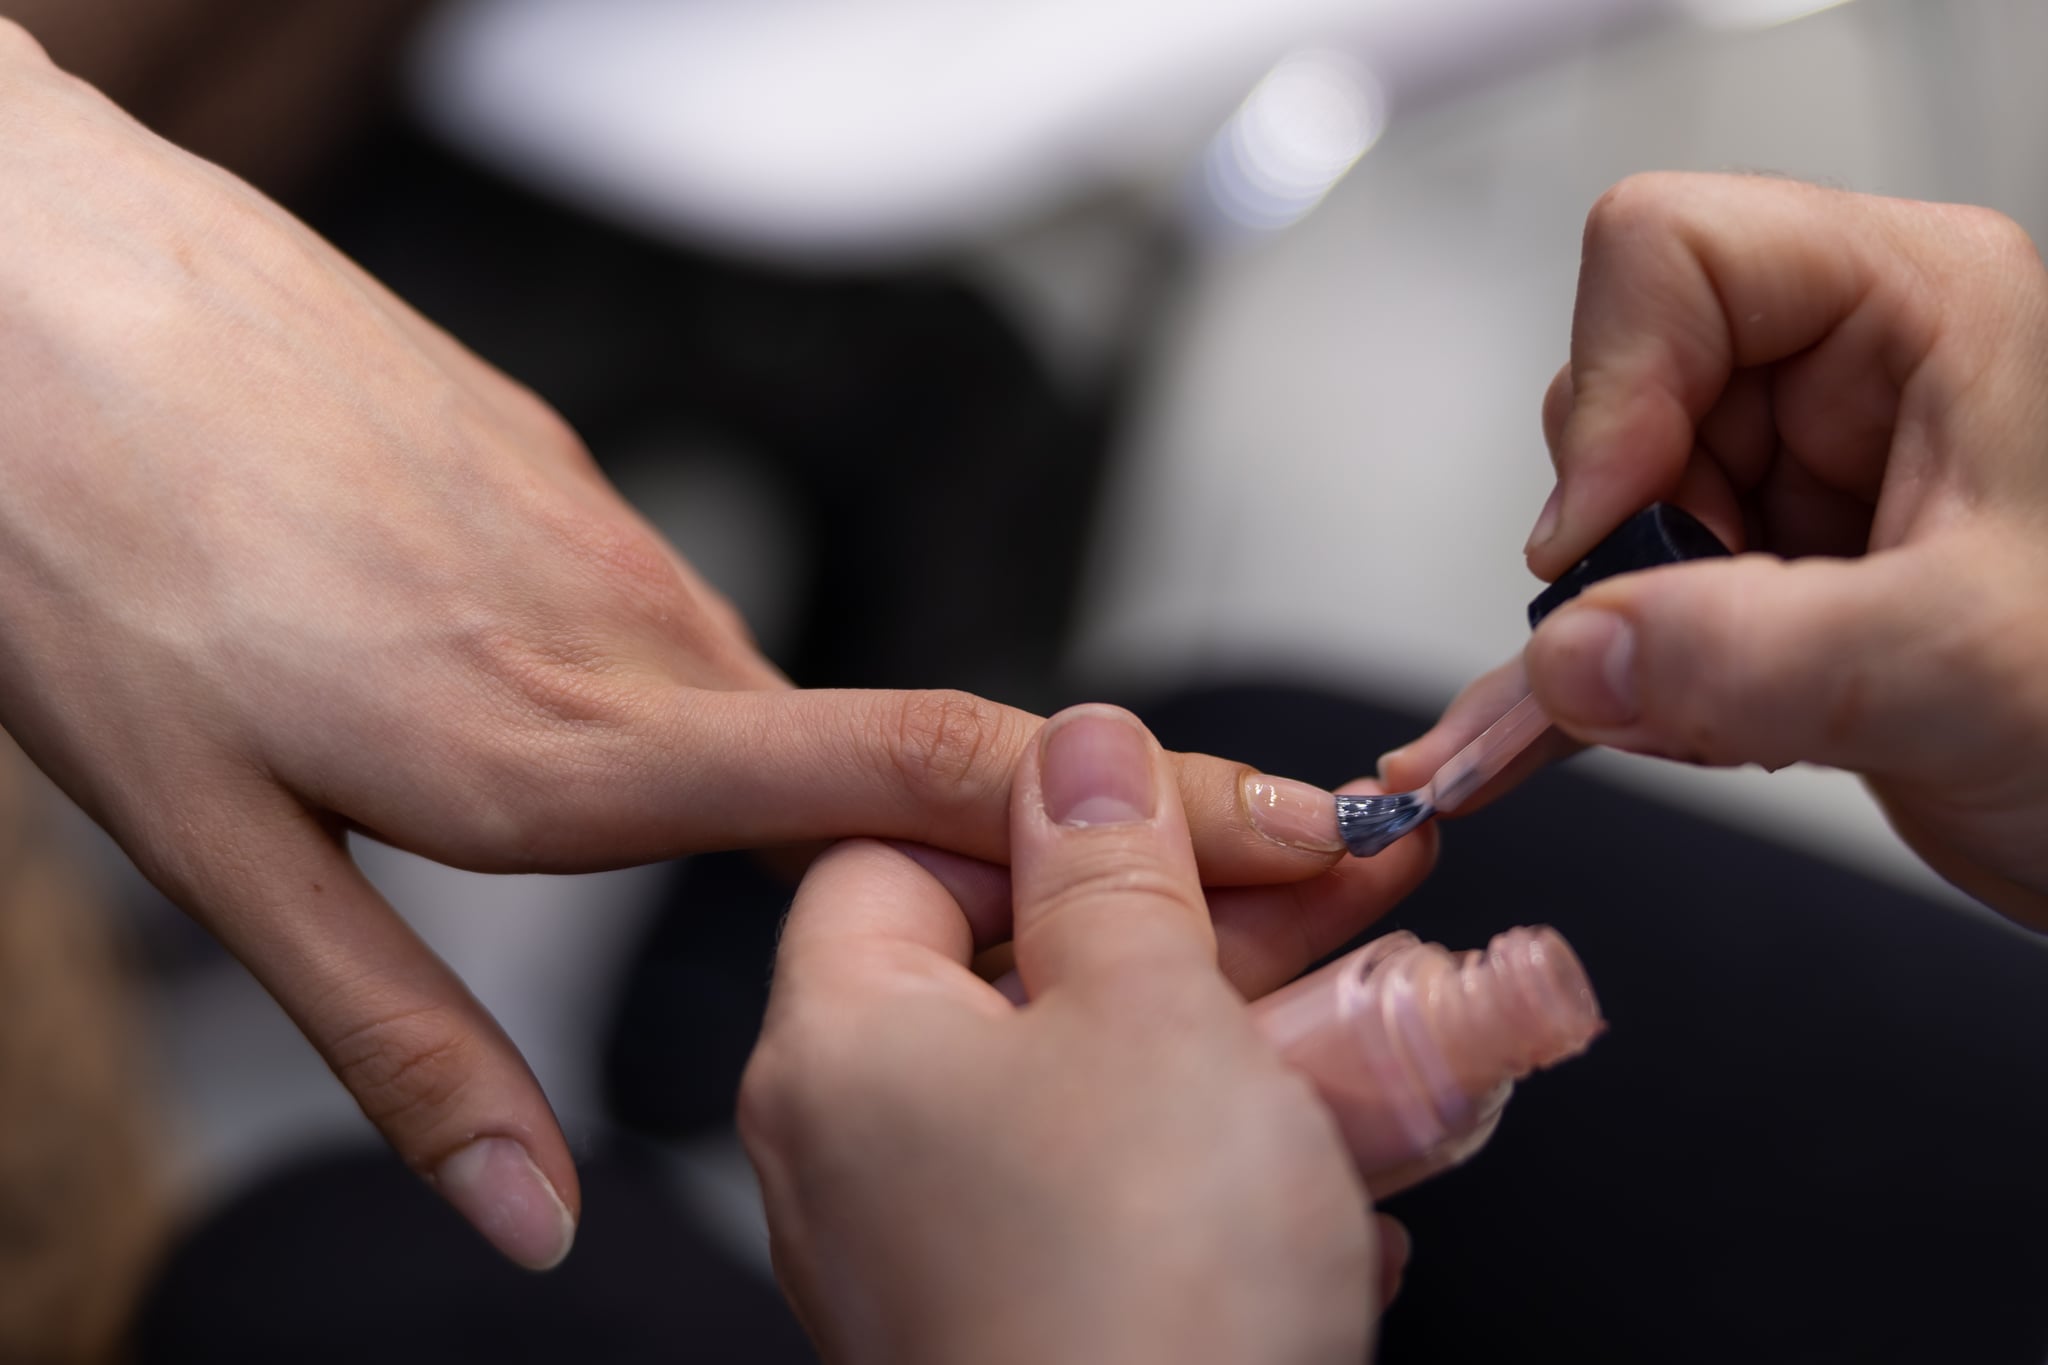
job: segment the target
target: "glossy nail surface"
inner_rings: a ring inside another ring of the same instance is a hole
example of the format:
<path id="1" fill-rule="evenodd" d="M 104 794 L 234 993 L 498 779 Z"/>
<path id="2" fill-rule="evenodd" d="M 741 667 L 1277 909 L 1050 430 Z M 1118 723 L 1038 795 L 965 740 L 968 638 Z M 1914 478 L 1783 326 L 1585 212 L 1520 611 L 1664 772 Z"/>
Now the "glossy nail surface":
<path id="1" fill-rule="evenodd" d="M 1253 826 L 1263 836 L 1282 845 L 1322 853 L 1342 852 L 1344 846 L 1337 832 L 1337 800 L 1330 792 L 1303 782 L 1260 774 L 1246 776 L 1240 788 L 1242 802 Z"/>

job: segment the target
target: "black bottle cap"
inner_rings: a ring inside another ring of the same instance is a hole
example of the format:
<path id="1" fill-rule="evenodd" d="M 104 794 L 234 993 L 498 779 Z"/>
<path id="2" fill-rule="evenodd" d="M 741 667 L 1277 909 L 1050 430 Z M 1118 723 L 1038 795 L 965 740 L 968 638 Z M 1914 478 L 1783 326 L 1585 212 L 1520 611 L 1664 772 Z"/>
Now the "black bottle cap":
<path id="1" fill-rule="evenodd" d="M 1634 515 L 1532 601 L 1527 610 L 1532 631 L 1548 615 L 1599 581 L 1633 571 L 1698 559 L 1729 556 L 1731 552 L 1698 520 L 1674 504 L 1656 503 Z"/>

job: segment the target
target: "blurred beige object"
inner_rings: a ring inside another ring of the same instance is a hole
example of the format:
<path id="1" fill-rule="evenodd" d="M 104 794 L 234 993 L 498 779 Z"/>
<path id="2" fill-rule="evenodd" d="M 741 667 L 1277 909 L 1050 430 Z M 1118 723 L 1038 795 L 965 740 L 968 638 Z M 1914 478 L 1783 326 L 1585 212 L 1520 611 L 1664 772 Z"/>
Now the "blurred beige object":
<path id="1" fill-rule="evenodd" d="M 152 1156 L 153 1114 L 140 1062 L 134 1010 L 105 909 L 70 862 L 52 816 L 60 798 L 6 737 L 0 734 L 0 1360 L 10 1365 L 68 1365 L 112 1358 L 167 1229 L 167 1208 Z"/>

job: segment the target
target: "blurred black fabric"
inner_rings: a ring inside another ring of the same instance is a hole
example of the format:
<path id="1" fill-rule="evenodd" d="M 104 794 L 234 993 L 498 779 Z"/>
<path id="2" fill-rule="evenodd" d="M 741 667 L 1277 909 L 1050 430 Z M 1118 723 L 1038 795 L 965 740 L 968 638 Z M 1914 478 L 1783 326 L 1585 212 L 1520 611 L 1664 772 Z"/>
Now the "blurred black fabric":
<path id="1" fill-rule="evenodd" d="M 723 1256 L 671 1197 L 655 1159 L 615 1146 L 579 1161 L 585 1211 L 573 1254 L 554 1271 L 538 1276 L 503 1261 L 393 1156 L 379 1149 L 310 1158 L 263 1181 L 213 1217 L 179 1247 L 142 1310 L 135 1357 L 139 1365 L 564 1365 L 638 1365 L 642 1362 L 710 1361 L 749 1365 L 799 1365 L 816 1359 L 772 1284 Z"/>

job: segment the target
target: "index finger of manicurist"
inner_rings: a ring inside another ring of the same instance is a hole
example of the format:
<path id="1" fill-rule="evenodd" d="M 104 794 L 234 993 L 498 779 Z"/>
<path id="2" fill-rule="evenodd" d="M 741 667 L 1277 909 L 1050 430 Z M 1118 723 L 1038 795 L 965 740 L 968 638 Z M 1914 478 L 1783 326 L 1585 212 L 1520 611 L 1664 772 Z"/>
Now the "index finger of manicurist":
<path id="1" fill-rule="evenodd" d="M 1905 320 L 1883 202 L 1761 176 L 1657 175 L 1631 177 L 1601 197 L 1587 220 L 1569 366 L 1573 400 L 1558 437 L 1559 492 L 1528 547 L 1531 569 L 1553 580 L 1630 514 L 1659 499 L 1679 495 L 1695 450 L 1697 429 L 1738 369 L 1783 361 L 1830 341 L 1827 370 L 1845 376 L 1879 375 L 1896 384 L 1928 344 Z M 1730 543 L 1740 543 L 1740 526 L 1722 524 L 1734 505 L 1725 497 L 1693 498 L 1694 510 Z"/>
<path id="2" fill-rule="evenodd" d="M 1215 944 L 1173 767 L 1150 733 L 1129 713 L 1111 706 L 1074 706 L 1049 719 L 1020 764 L 1010 806 L 1010 837 L 1017 964 L 1025 989 L 1034 1001 L 1063 988 L 1083 989 L 1153 967 L 1213 969 Z"/>

